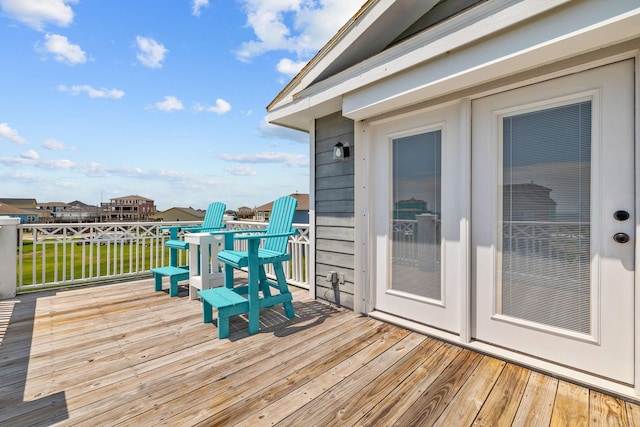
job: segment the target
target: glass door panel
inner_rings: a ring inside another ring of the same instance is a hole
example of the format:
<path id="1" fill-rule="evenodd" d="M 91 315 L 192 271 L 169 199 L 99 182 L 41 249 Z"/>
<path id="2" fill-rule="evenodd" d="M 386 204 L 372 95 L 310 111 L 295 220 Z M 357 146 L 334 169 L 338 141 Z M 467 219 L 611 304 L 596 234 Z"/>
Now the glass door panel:
<path id="1" fill-rule="evenodd" d="M 429 132 L 392 139 L 392 217 L 390 238 L 391 258 L 389 289 L 429 299 L 440 300 L 442 295 L 441 278 L 441 130 L 434 130 Z"/>
<path id="2" fill-rule="evenodd" d="M 499 232 L 497 308 L 499 314 L 586 334 L 591 332 L 590 228 L 591 182 L 591 99 L 532 111 L 502 116 L 502 179 L 498 191 L 503 195 L 497 200 L 502 200 L 501 217 L 497 228 Z"/>

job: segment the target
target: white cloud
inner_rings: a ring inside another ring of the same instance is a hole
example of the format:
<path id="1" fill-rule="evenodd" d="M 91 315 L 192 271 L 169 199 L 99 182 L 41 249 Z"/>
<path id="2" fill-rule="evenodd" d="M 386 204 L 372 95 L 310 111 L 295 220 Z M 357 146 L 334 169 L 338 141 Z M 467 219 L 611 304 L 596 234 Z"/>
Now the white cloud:
<path id="1" fill-rule="evenodd" d="M 18 167 L 30 167 L 47 171 L 47 177 L 40 178 L 36 175 L 12 169 L 12 177 L 25 181 L 33 182 L 40 180 L 51 182 L 51 171 L 62 171 L 66 173 L 77 173 L 92 178 L 124 178 L 128 179 L 132 178 L 154 182 L 163 181 L 172 184 L 179 183 L 194 189 L 209 189 L 214 186 L 222 183 L 206 176 L 194 175 L 178 171 L 156 170 L 147 170 L 133 166 L 118 166 L 106 165 L 94 162 L 90 163 L 77 163 L 66 159 L 50 160 L 40 159 L 36 152 L 29 150 L 20 157 L 0 157 L 0 163 L 14 169 Z M 55 181 L 57 185 L 61 181 Z"/>
<path id="2" fill-rule="evenodd" d="M 274 139 L 285 139 L 305 143 L 309 143 L 309 137 L 308 133 L 287 128 L 280 126 L 275 125 L 268 123 L 266 115 L 261 121 L 259 125 L 259 132 L 262 137 Z"/>
<path id="3" fill-rule="evenodd" d="M 50 53 L 54 55 L 54 59 L 59 62 L 73 65 L 86 62 L 86 57 L 85 52 L 81 49 L 79 45 L 73 44 L 69 42 L 67 37 L 55 34 L 45 34 L 44 50 L 46 53 Z"/>
<path id="4" fill-rule="evenodd" d="M 287 58 L 282 58 L 277 65 L 277 71 L 287 76 L 292 77 L 299 73 L 302 68 L 306 65 L 307 61 L 294 61 Z"/>
<path id="5" fill-rule="evenodd" d="M 289 73 L 293 69 L 289 66 L 297 65 L 307 60 L 319 50 L 358 10 L 365 1 L 323 0 L 312 1 L 298 0 L 241 0 L 245 12 L 247 16 L 247 25 L 253 29 L 256 39 L 243 43 L 236 53 L 238 59 L 245 62 L 250 61 L 254 57 L 270 51 L 281 50 L 287 51 L 295 54 L 296 58 L 287 64 L 280 62 L 279 66 Z"/>
<path id="6" fill-rule="evenodd" d="M 161 68 L 163 64 L 162 64 L 168 51 L 165 47 L 154 39 L 140 36 L 136 36 L 136 41 L 137 47 L 139 50 L 136 56 L 139 61 L 144 65 L 150 68 Z"/>
<path id="7" fill-rule="evenodd" d="M 64 27 L 70 25 L 74 17 L 73 11 L 68 4 L 76 3 L 76 0 L 0 0 L 0 5 L 4 13 L 21 22 L 41 32 L 48 23 Z"/>
<path id="8" fill-rule="evenodd" d="M 219 158 L 226 161 L 239 163 L 260 164 L 264 164 L 268 163 L 275 164 L 285 164 L 292 167 L 307 167 L 309 164 L 308 157 L 302 154 L 282 152 L 261 152 L 263 153 L 239 154 L 235 154 L 223 153 L 218 155 Z"/>
<path id="9" fill-rule="evenodd" d="M 38 153 L 34 150 L 29 150 L 24 153 L 21 154 L 21 157 L 25 159 L 36 160 L 40 159 Z"/>
<path id="10" fill-rule="evenodd" d="M 72 95 L 76 96 L 84 92 L 91 98 L 106 98 L 119 99 L 123 97 L 125 93 L 121 90 L 115 89 L 108 89 L 104 88 L 96 89 L 89 85 L 76 85 L 69 87 L 65 85 L 61 85 L 57 88 L 62 92 L 67 92 Z"/>
<path id="11" fill-rule="evenodd" d="M 207 7 L 209 4 L 209 0 L 193 0 L 193 3 L 192 12 L 194 16 L 200 16 L 200 11 L 203 7 Z"/>
<path id="12" fill-rule="evenodd" d="M 181 101 L 174 96 L 165 96 L 164 101 L 158 102 L 154 104 L 154 108 L 163 111 L 169 112 L 179 110 L 183 110 L 184 107 Z"/>
<path id="13" fill-rule="evenodd" d="M 46 139 L 43 143 L 42 145 L 43 147 L 53 151 L 71 150 L 75 150 L 75 147 L 72 147 L 68 146 L 61 142 L 53 139 Z"/>
<path id="14" fill-rule="evenodd" d="M 200 104 L 196 104 L 193 108 L 195 112 L 203 112 L 201 111 L 212 112 L 218 114 L 225 114 L 231 110 L 231 105 L 226 101 L 222 99 L 216 99 L 216 105 L 212 106 L 205 106 Z"/>
<path id="15" fill-rule="evenodd" d="M 25 144 L 28 142 L 24 138 L 19 135 L 18 131 L 12 128 L 6 123 L 0 123 L 0 140 L 5 140 L 17 144 Z"/>
<path id="16" fill-rule="evenodd" d="M 227 168 L 223 169 L 232 175 L 239 176 L 254 176 L 256 175 L 256 171 L 252 168 L 248 166 L 239 166 L 237 167 Z"/>

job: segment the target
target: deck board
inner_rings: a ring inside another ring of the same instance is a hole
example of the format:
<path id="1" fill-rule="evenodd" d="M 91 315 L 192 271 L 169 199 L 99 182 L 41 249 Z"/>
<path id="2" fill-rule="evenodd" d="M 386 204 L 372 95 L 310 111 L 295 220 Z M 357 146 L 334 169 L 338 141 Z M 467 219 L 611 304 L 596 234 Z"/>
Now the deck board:
<path id="1" fill-rule="evenodd" d="M 294 289 L 295 319 L 287 319 L 280 306 L 261 311 L 261 332 L 252 336 L 247 333 L 247 318 L 239 315 L 231 319 L 229 339 L 218 340 L 216 324 L 203 324 L 200 303 L 189 300 L 186 287 L 182 286 L 178 298 L 169 298 L 166 292 L 155 292 L 151 279 L 26 294 L 0 302 L 0 426 L 31 425 L 211 425 L 278 426 L 423 425 L 455 426 L 486 425 L 558 426 L 571 425 L 640 425 L 640 408 L 636 404 L 548 376 L 308 298 L 308 291 Z"/>

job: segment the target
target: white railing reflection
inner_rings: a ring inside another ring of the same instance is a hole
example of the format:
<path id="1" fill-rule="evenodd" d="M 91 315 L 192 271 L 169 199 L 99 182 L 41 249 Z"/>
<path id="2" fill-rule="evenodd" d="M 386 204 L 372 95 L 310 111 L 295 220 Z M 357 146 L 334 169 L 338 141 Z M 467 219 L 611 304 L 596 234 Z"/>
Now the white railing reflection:
<path id="1" fill-rule="evenodd" d="M 169 265 L 169 252 L 163 244 L 169 238 L 168 230 L 161 228 L 171 225 L 196 225 L 200 222 L 177 222 L 85 223 L 51 224 L 26 224 L 18 226 L 17 257 L 17 291 L 23 291 L 87 283 L 149 276 L 151 268 Z M 285 273 L 290 284 L 308 288 L 309 224 L 293 224 L 300 232 L 289 240 L 289 248 L 292 258 L 285 267 Z M 226 227 L 230 229 L 256 229 L 266 227 L 266 222 L 229 221 Z M 179 251 L 179 265 L 188 265 L 187 251 Z"/>

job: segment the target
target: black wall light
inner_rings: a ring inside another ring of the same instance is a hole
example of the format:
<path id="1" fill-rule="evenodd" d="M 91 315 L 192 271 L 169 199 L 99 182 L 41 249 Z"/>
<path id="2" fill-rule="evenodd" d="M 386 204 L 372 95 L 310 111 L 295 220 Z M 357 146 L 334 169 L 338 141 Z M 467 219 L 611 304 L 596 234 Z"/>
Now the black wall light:
<path id="1" fill-rule="evenodd" d="M 342 142 L 338 142 L 333 148 L 333 160 L 342 161 L 349 157 L 350 157 L 350 149 L 349 145 L 345 141 L 344 145 Z"/>

